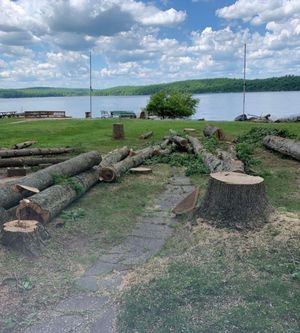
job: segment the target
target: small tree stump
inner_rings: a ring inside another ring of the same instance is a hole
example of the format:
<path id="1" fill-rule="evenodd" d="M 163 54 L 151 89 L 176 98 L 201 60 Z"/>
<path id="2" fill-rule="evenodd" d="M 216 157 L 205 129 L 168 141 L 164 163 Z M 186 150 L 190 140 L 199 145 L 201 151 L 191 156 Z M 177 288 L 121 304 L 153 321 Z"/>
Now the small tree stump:
<path id="1" fill-rule="evenodd" d="M 203 130 L 204 136 L 211 137 L 209 136 L 214 136 L 219 140 L 223 140 L 225 139 L 225 135 L 223 130 L 214 126 L 208 125 Z"/>
<path id="2" fill-rule="evenodd" d="M 45 240 L 49 239 L 50 236 L 46 229 L 37 221 L 33 220 L 12 220 L 14 221 L 7 222 L 3 224 L 3 228 L 1 234 L 1 241 L 3 245 L 20 250 L 25 254 L 36 255 L 39 250 L 40 250 L 41 246 L 45 244 Z"/>
<path id="3" fill-rule="evenodd" d="M 113 138 L 118 140 L 120 139 L 124 139 L 125 136 L 124 131 L 124 125 L 119 123 L 117 124 L 113 124 Z"/>
<path id="4" fill-rule="evenodd" d="M 230 172 L 218 172 L 210 175 L 207 191 L 201 204 L 198 211 L 198 216 L 219 227 L 227 227 L 241 229 L 250 229 L 261 226 L 266 223 L 272 210 L 271 206 L 266 196 L 264 182 L 264 178 L 251 176 L 245 174 Z"/>

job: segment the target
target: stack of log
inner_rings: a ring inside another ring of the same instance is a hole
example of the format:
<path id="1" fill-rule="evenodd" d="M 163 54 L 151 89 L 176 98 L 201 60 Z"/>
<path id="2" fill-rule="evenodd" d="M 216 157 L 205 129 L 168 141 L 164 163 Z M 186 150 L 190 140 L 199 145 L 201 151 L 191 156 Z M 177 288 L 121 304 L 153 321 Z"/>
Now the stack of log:
<path id="1" fill-rule="evenodd" d="M 62 162 L 69 158 L 63 154 L 71 153 L 75 150 L 71 148 L 28 148 L 32 145 L 36 143 L 35 141 L 25 141 L 27 142 L 18 143 L 14 145 L 11 149 L 0 149 L 0 168 L 13 167 L 20 167 L 33 166 L 54 164 Z"/>

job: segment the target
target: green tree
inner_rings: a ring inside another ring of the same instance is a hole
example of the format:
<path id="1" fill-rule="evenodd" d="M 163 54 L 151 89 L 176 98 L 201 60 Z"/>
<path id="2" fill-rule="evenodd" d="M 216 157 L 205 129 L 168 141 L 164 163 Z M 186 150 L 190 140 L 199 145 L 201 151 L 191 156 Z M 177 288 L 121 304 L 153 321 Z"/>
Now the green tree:
<path id="1" fill-rule="evenodd" d="M 161 91 L 152 95 L 146 107 L 146 111 L 150 114 L 160 116 L 164 118 L 167 117 L 171 118 L 180 117 L 188 117 L 192 115 L 196 112 L 196 108 L 200 100 L 192 98 L 192 94 L 185 93 L 173 92 L 169 94 L 163 91 Z"/>

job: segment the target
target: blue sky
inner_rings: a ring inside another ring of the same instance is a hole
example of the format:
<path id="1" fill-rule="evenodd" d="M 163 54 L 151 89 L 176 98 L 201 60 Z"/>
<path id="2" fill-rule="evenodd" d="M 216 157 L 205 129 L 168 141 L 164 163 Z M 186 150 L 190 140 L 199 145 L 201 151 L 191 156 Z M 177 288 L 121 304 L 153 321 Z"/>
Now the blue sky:
<path id="1" fill-rule="evenodd" d="M 248 53 L 247 74 L 249 78 L 260 78 L 292 74 L 300 76 L 300 0 L 154 0 L 150 1 L 128 0 L 0 0 L 0 88 L 11 88 L 37 86 L 89 87 L 89 50 L 93 55 L 93 87 L 102 88 L 120 85 L 138 85 L 190 79 L 222 77 L 242 77 L 243 65 L 243 43 L 247 43 Z"/>

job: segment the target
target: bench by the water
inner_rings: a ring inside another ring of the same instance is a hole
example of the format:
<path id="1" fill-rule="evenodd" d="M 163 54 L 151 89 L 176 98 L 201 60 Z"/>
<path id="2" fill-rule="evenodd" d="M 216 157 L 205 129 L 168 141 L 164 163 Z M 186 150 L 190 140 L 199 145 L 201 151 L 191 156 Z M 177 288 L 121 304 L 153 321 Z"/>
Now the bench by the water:
<path id="1" fill-rule="evenodd" d="M 66 118 L 66 112 L 64 111 L 26 111 L 24 112 L 25 118 Z"/>

